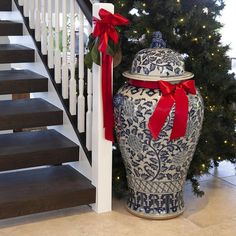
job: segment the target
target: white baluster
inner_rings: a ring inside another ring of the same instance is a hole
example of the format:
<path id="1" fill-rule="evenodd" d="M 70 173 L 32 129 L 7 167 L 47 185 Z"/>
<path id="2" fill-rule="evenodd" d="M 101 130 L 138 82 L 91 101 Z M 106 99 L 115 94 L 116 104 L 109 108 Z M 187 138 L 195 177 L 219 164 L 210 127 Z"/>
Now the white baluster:
<path id="1" fill-rule="evenodd" d="M 47 33 L 46 16 L 46 0 L 41 0 L 41 51 L 43 55 L 46 55 L 47 53 Z"/>
<path id="2" fill-rule="evenodd" d="M 40 0 L 36 0 L 35 5 L 35 37 L 36 41 L 40 41 L 41 36 L 40 31 L 40 25 L 41 27 L 40 18 Z"/>
<path id="3" fill-rule="evenodd" d="M 70 94 L 69 99 L 70 111 L 71 115 L 76 115 L 76 102 L 77 98 L 76 93 L 76 89 L 75 70 L 75 2 L 74 0 L 70 0 L 70 20 L 71 28 L 70 30 L 71 34 L 70 41 L 71 39 L 70 46 L 70 70 L 71 74 L 70 83 L 70 90 L 69 88 Z"/>
<path id="4" fill-rule="evenodd" d="M 54 52 L 53 47 L 54 47 L 53 42 L 54 38 L 53 37 L 52 20 L 52 0 L 48 0 L 48 41 L 47 45 L 48 57 L 48 66 L 51 70 L 54 66 L 54 54 L 53 56 Z"/>
<path id="5" fill-rule="evenodd" d="M 89 151 L 93 150 L 92 149 L 92 93 L 93 89 L 92 80 L 93 79 L 92 76 L 93 76 L 91 71 L 92 70 L 88 69 L 87 74 L 87 105 L 86 122 L 86 146 Z M 88 29 L 89 36 L 92 30 L 92 29 L 90 26 Z"/>
<path id="6" fill-rule="evenodd" d="M 18 3 L 21 7 L 22 6 L 24 5 L 24 0 L 19 0 Z"/>
<path id="7" fill-rule="evenodd" d="M 69 0 L 63 0 L 62 12 L 63 14 L 63 55 L 62 72 L 62 95 L 64 99 L 68 99 L 69 95 L 68 97 L 69 88 L 68 83 L 69 85 L 68 72 L 67 55 L 67 19 L 67 1 Z"/>
<path id="8" fill-rule="evenodd" d="M 34 29 L 35 27 L 35 21 L 34 23 L 35 19 L 35 14 L 34 16 L 35 10 L 35 0 L 31 0 L 29 3 L 29 25 L 31 29 Z"/>
<path id="9" fill-rule="evenodd" d="M 55 66 L 55 80 L 57 84 L 60 84 L 61 82 L 61 59 L 60 42 L 60 20 L 59 13 L 60 5 L 61 0 L 55 0 L 55 37 L 55 47 L 56 45 L 55 52 L 55 56 L 54 60 Z"/>
<path id="10" fill-rule="evenodd" d="M 79 87 L 78 106 L 78 128 L 79 132 L 85 132 L 85 106 L 84 87 L 84 16 L 82 11 L 79 7 L 79 56 L 78 60 L 79 78 Z"/>
<path id="11" fill-rule="evenodd" d="M 25 17 L 29 17 L 29 0 L 24 0 L 24 4 L 23 13 Z"/>

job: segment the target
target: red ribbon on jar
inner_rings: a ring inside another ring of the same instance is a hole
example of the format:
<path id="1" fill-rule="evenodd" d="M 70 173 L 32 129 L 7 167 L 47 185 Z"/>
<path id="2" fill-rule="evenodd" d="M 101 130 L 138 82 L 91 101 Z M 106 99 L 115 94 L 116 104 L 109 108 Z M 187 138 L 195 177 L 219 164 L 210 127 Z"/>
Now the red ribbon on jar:
<path id="1" fill-rule="evenodd" d="M 188 98 L 187 93 L 191 94 L 196 95 L 196 91 L 195 84 L 194 80 L 189 80 L 181 82 L 177 84 L 172 84 L 168 82 L 164 81 L 150 82 L 152 81 L 146 81 L 130 80 L 129 83 L 134 86 L 147 88 L 152 89 L 161 89 L 162 95 L 156 107 L 154 112 L 151 117 L 148 124 L 149 129 L 154 139 L 158 138 L 160 132 L 163 127 L 168 116 L 174 104 L 175 104 L 175 108 L 174 121 L 170 139 L 171 140 L 177 139 L 185 136 L 187 124 L 188 116 Z"/>
<path id="2" fill-rule="evenodd" d="M 104 9 L 100 9 L 99 13 L 100 19 L 93 18 L 93 22 L 95 23 L 95 27 L 93 32 L 93 36 L 99 38 L 99 45 L 98 49 L 102 54 L 102 91 L 103 111 L 103 115 L 104 121 L 103 125 L 105 129 L 105 139 L 110 141 L 114 141 L 113 135 L 114 121 L 113 111 L 112 96 L 112 56 L 107 53 L 107 50 L 109 39 L 113 41 L 115 44 L 119 44 L 119 35 L 115 27 L 116 26 L 126 25 L 130 22 L 125 18 L 119 14 L 113 14 L 109 12 Z"/>

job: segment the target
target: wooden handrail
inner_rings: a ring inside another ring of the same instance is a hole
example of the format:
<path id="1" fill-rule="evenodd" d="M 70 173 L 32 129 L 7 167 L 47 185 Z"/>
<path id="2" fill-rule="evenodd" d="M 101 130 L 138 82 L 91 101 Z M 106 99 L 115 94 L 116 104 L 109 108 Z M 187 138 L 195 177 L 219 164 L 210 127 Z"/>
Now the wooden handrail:
<path id="1" fill-rule="evenodd" d="M 91 0 L 76 0 L 79 6 L 83 12 L 83 13 L 87 19 L 91 26 L 92 26 L 92 5 L 90 1 Z"/>

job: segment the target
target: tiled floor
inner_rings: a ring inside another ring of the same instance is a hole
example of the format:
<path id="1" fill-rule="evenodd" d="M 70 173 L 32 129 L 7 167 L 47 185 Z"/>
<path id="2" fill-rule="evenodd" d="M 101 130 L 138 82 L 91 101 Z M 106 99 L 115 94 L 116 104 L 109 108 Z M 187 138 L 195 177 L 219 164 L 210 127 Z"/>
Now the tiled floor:
<path id="1" fill-rule="evenodd" d="M 204 198 L 196 198 L 192 193 L 190 184 L 186 184 L 185 193 L 186 212 L 181 216 L 172 220 L 162 221 L 158 221 L 141 219 L 129 214 L 125 209 L 124 204 L 124 200 L 120 201 L 114 200 L 113 212 L 97 215 L 87 206 L 66 210 L 57 211 L 52 213 L 47 213 L 15 219 L 0 221 L 0 236 L 142 236 L 159 236 L 157 235 L 166 236 L 236 236 L 236 177 L 235 166 L 229 163 L 223 162 L 218 169 L 213 169 L 210 175 L 201 178 L 201 186 L 205 193 Z"/>

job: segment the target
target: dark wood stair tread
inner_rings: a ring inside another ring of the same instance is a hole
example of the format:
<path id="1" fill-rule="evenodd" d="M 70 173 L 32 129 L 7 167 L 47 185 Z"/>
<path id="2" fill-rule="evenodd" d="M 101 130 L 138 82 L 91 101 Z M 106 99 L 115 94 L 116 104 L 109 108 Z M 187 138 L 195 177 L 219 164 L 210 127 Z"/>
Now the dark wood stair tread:
<path id="1" fill-rule="evenodd" d="M 22 35 L 23 33 L 23 27 L 22 23 L 14 22 L 12 21 L 0 20 L 0 36 L 9 36 Z"/>
<path id="2" fill-rule="evenodd" d="M 12 9 L 12 1 L 10 0 L 0 0 L 0 11 L 11 11 Z"/>
<path id="3" fill-rule="evenodd" d="M 90 181 L 71 167 L 67 165 L 63 166 L 50 167 L 31 170 L 0 174 L 0 219 L 13 217 L 35 213 L 59 209 L 81 205 L 95 203 L 95 188 Z"/>
<path id="4" fill-rule="evenodd" d="M 22 45 L 14 44 L 0 44 L 0 63 L 17 63 L 30 62 L 34 62 L 34 49 L 29 48 Z"/>
<path id="5" fill-rule="evenodd" d="M 43 126 L 55 125 L 59 125 L 63 123 L 63 111 L 50 103 L 40 98 L 35 98 L 33 99 L 24 99 L 14 100 L 0 101 L 0 130 L 27 128 Z"/>
<path id="6" fill-rule="evenodd" d="M 45 76 L 44 78 L 43 76 L 28 70 L 7 70 L 3 71 L 0 71 L 0 94 L 13 94 L 26 93 L 39 92 L 43 92 L 48 91 L 48 80 Z"/>
<path id="7" fill-rule="evenodd" d="M 79 146 L 67 138 L 63 135 L 52 129 L 53 130 L 47 130 L 28 132 L 20 132 L 16 133 L 4 134 L 0 135 L 0 171 L 4 171 L 9 170 L 47 165 L 56 165 L 67 162 L 78 161 L 79 159 Z"/>

